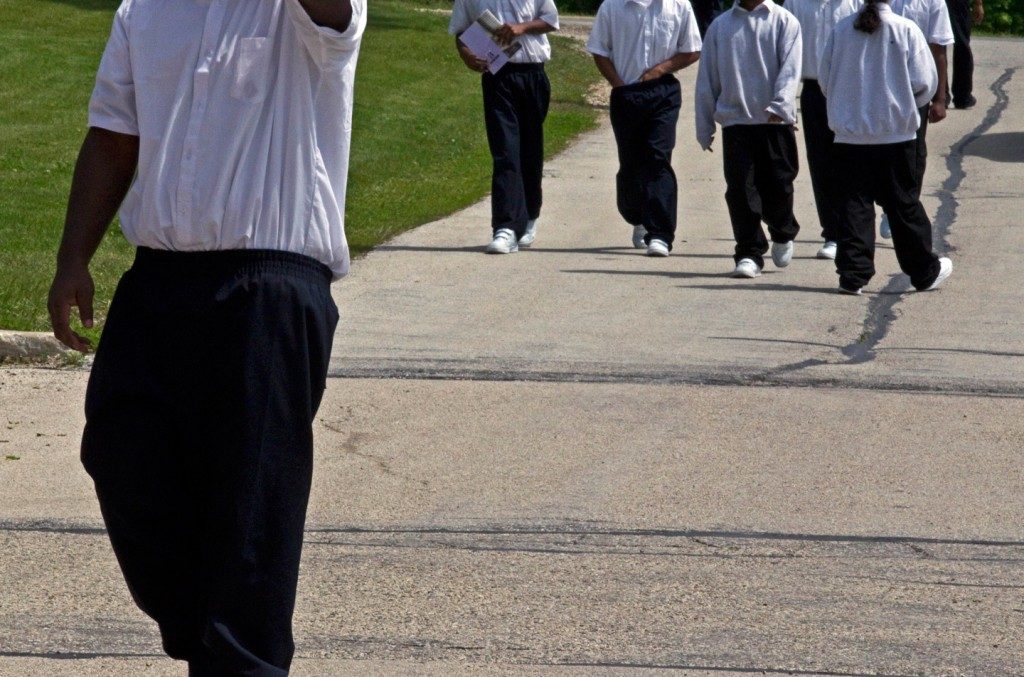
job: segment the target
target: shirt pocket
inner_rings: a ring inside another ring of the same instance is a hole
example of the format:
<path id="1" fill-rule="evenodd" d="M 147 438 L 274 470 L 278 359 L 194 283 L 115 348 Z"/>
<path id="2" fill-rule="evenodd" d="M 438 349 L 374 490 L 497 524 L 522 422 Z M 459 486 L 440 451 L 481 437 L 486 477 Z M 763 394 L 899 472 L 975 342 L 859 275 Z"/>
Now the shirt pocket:
<path id="1" fill-rule="evenodd" d="M 657 18 L 654 23 L 654 31 L 656 42 L 659 47 L 671 49 L 673 56 L 675 53 L 674 49 L 676 45 L 676 33 L 678 22 L 673 18 Z"/>
<path id="2" fill-rule="evenodd" d="M 272 45 L 268 37 L 248 37 L 239 39 L 231 81 L 231 94 L 234 98 L 246 101 L 259 101 L 265 98 L 268 90 L 270 56 L 272 49 Z"/>

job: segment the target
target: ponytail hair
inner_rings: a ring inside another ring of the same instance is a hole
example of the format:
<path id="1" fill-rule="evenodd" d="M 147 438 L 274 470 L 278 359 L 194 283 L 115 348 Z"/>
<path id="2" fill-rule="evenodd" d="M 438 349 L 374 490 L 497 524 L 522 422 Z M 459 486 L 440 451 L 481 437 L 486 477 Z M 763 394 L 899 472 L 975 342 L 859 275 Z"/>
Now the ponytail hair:
<path id="1" fill-rule="evenodd" d="M 866 0 L 864 7 L 858 15 L 854 23 L 854 28 L 865 33 L 871 34 L 877 31 L 882 22 L 877 6 L 878 2 L 887 2 L 887 0 Z"/>

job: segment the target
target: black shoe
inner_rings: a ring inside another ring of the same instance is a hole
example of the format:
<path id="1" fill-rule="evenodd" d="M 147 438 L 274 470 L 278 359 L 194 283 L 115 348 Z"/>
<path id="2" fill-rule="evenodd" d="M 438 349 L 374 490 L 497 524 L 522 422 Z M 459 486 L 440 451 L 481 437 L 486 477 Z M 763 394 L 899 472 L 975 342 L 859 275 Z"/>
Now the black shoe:
<path id="1" fill-rule="evenodd" d="M 975 97 L 971 96 L 968 100 L 961 102 L 954 102 L 955 108 L 961 110 L 966 110 L 974 107 L 978 103 Z"/>

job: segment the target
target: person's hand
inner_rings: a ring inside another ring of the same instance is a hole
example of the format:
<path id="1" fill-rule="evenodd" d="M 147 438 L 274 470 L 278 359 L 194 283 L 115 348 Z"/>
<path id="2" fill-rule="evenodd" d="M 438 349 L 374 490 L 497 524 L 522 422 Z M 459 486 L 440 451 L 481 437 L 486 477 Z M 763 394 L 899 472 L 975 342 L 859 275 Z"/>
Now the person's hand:
<path id="1" fill-rule="evenodd" d="M 488 62 L 485 60 L 478 57 L 467 48 L 463 46 L 459 50 L 460 57 L 464 63 L 470 70 L 481 73 L 485 72 L 488 68 Z"/>
<path id="2" fill-rule="evenodd" d="M 981 24 L 984 20 L 985 14 L 982 2 L 979 1 L 974 3 L 972 11 L 972 16 L 974 24 Z"/>
<path id="3" fill-rule="evenodd" d="M 83 326 L 90 329 L 93 325 L 93 315 L 94 283 L 86 265 L 66 269 L 59 267 L 49 292 L 48 309 L 54 336 L 68 347 L 81 352 L 87 352 L 91 346 L 91 341 L 73 331 L 70 327 L 71 306 L 77 306 Z"/>
<path id="4" fill-rule="evenodd" d="M 947 115 L 946 104 L 942 101 L 932 101 L 928 114 L 928 120 L 932 123 L 937 123 L 945 119 Z"/>
<path id="5" fill-rule="evenodd" d="M 773 124 L 783 124 L 785 121 L 779 116 L 775 114 L 770 114 L 768 119 L 768 123 Z"/>
<path id="6" fill-rule="evenodd" d="M 510 44 L 517 38 L 525 34 L 525 29 L 522 24 L 504 24 L 495 32 L 495 37 L 500 45 L 506 46 Z"/>
<path id="7" fill-rule="evenodd" d="M 666 71 L 662 68 L 661 64 L 658 64 L 645 71 L 641 76 L 640 81 L 644 82 L 657 79 L 665 75 Z"/>
<path id="8" fill-rule="evenodd" d="M 713 147 L 714 138 L 713 136 L 704 149 L 705 151 L 713 153 L 714 152 Z"/>

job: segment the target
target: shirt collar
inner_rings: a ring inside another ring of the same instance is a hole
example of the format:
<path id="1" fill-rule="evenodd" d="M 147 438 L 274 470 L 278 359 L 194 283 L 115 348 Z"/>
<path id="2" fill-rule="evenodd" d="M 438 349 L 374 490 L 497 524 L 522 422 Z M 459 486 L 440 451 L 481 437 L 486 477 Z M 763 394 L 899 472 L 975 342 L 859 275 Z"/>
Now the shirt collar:
<path id="1" fill-rule="evenodd" d="M 770 13 L 774 11 L 774 6 L 775 4 L 773 0 L 766 0 L 761 4 L 757 6 L 754 10 L 750 11 L 744 9 L 738 0 L 733 4 L 733 11 L 745 14 L 751 14 L 762 11 Z"/>
<path id="2" fill-rule="evenodd" d="M 880 2 L 875 4 L 880 14 L 884 14 L 893 12 L 888 2 Z"/>
<path id="3" fill-rule="evenodd" d="M 650 7 L 654 0 L 627 0 L 627 2 L 631 2 L 640 6 L 646 9 Z"/>

